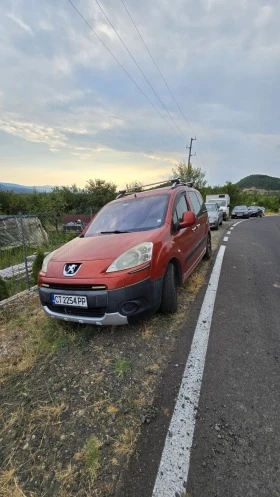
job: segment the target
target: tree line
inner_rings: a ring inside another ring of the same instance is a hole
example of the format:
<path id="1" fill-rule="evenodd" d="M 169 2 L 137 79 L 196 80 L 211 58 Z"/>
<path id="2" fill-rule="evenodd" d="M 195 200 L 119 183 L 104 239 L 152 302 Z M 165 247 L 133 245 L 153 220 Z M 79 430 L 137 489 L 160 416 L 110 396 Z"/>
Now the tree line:
<path id="1" fill-rule="evenodd" d="M 100 179 L 90 179 L 84 188 L 78 188 L 75 184 L 71 186 L 56 187 L 50 192 L 39 192 L 35 190 L 31 193 L 17 193 L 10 191 L 0 190 L 0 215 L 18 215 L 19 213 L 38 216 L 45 227 L 53 227 L 58 228 L 62 214 L 89 214 L 93 215 L 108 202 L 116 198 L 117 192 L 117 188 L 116 184 Z M 177 177 L 184 181 L 191 177 L 195 187 L 200 190 L 204 198 L 207 194 L 224 193 L 230 194 L 231 202 L 231 206 L 240 205 L 259 205 L 264 207 L 268 210 L 278 212 L 280 205 L 280 195 L 262 195 L 257 192 L 252 193 L 244 192 L 238 185 L 228 181 L 223 185 L 209 186 L 205 178 L 206 174 L 201 168 L 190 165 L 189 169 L 184 162 L 179 164 L 170 172 L 170 179 Z M 141 190 L 142 183 L 136 180 L 132 183 L 126 185 L 127 189 Z"/>

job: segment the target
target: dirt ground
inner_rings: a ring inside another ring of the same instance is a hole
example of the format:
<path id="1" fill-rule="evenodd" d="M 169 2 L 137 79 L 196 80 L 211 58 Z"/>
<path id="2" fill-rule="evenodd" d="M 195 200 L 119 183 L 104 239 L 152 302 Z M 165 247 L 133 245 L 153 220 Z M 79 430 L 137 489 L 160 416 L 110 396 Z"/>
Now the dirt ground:
<path id="1" fill-rule="evenodd" d="M 98 328 L 87 326 L 66 324 L 46 317 L 40 307 L 37 294 L 31 294 L 0 308 L 0 497 L 109 497 L 115 494 L 121 477 L 136 446 L 138 434 L 143 423 L 152 423 L 158 413 L 153 406 L 153 399 L 163 371 L 172 354 L 179 331 L 183 326 L 186 314 L 200 288 L 205 284 L 210 262 L 202 261 L 187 283 L 179 292 L 179 309 L 176 314 L 168 317 L 158 314 L 135 326 Z M 211 234 L 214 252 L 229 223 L 224 223 L 223 228 Z"/>

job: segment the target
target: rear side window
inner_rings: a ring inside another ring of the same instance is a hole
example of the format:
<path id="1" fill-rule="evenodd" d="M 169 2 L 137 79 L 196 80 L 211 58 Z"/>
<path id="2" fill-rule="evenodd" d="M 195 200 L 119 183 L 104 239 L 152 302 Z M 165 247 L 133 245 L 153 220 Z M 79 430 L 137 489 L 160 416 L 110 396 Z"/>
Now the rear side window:
<path id="1" fill-rule="evenodd" d="M 188 192 L 195 215 L 198 216 L 207 210 L 204 203 L 202 197 L 199 192 L 191 191 L 189 192 Z"/>
<path id="2" fill-rule="evenodd" d="M 177 199 L 176 199 L 173 211 L 172 219 L 173 221 L 174 226 L 175 225 L 183 220 L 183 216 L 184 212 L 190 211 L 189 210 L 187 203 L 186 198 L 184 194 L 183 194 Z"/>
<path id="3" fill-rule="evenodd" d="M 194 212 L 196 216 L 199 215 L 201 208 L 201 202 L 200 204 L 197 194 L 196 196 L 196 192 L 191 191 L 190 190 L 189 195 Z"/>

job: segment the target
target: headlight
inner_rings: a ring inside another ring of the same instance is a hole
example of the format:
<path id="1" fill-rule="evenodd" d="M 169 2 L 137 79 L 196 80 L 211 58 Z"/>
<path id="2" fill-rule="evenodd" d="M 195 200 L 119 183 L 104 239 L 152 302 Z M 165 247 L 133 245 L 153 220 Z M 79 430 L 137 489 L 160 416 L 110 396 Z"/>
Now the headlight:
<path id="1" fill-rule="evenodd" d="M 117 258 L 108 268 L 106 272 L 112 272 L 124 270 L 141 265 L 151 260 L 152 256 L 153 246 L 153 242 L 146 242 L 138 245 L 130 249 Z"/>
<path id="2" fill-rule="evenodd" d="M 43 261 L 42 268 L 41 270 L 44 272 L 47 272 L 47 268 L 49 260 L 50 260 L 53 255 L 55 251 L 54 251 L 52 252 L 51 252 L 45 257 Z"/>

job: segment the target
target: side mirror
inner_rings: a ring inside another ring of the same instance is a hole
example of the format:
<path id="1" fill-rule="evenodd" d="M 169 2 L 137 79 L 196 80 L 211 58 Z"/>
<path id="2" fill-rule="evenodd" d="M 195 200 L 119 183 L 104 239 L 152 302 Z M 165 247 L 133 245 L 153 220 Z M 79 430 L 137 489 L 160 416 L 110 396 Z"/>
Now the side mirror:
<path id="1" fill-rule="evenodd" d="M 181 229 L 192 226 L 195 224 L 196 220 L 195 216 L 193 212 L 189 211 L 190 212 L 185 212 L 183 215 L 183 221 L 179 223 L 179 229 Z"/>

